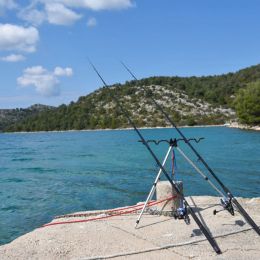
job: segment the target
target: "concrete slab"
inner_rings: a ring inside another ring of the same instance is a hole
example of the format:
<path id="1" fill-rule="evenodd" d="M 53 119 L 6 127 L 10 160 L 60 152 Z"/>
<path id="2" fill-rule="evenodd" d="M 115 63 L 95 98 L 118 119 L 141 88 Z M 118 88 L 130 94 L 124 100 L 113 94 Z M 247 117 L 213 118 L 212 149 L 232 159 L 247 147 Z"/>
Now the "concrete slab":
<path id="1" fill-rule="evenodd" d="M 259 259 L 260 251 L 260 238 L 250 227 L 245 221 L 240 214 L 236 213 L 234 217 L 227 212 L 222 212 L 214 216 L 213 209 L 218 208 L 219 198 L 213 197 L 192 197 L 187 198 L 204 225 L 206 225 L 216 240 L 223 253 L 222 255 L 217 255 L 191 218 L 191 225 L 187 225 L 181 220 L 175 220 L 170 217 L 151 215 L 144 215 L 138 229 L 135 229 L 136 214 L 127 215 L 110 218 L 103 220 L 82 223 L 51 226 L 37 229 L 21 237 L 6 245 L 0 247 L 0 259 L 90 259 L 157 259 L 212 259 Z M 240 202 L 258 224 L 260 223 L 260 198 L 253 199 L 240 199 Z M 66 220 L 79 220 L 93 218 L 92 215 L 87 217 L 75 217 L 55 219 L 53 222 L 58 222 Z"/>

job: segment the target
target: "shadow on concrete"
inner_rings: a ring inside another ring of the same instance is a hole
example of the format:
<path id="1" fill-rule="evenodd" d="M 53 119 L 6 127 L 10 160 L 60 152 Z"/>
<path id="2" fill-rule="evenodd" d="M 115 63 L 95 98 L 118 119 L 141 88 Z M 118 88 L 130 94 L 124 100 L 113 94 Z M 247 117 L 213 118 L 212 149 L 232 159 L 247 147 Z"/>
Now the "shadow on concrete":
<path id="1" fill-rule="evenodd" d="M 190 237 L 200 236 L 203 235 L 202 231 L 199 229 L 194 229 L 193 228 L 192 233 Z"/>
<path id="2" fill-rule="evenodd" d="M 229 225 L 240 226 L 241 227 L 245 225 L 247 223 L 242 220 L 237 220 L 233 223 L 235 224 L 222 224 L 225 225 Z"/>
<path id="3" fill-rule="evenodd" d="M 190 198 L 193 204 L 195 213 L 197 213 L 198 217 L 205 228 L 209 233 L 212 237 L 212 234 L 207 225 L 204 219 L 201 214 L 201 211 L 205 210 L 205 208 L 199 208 L 196 204 L 193 198 L 190 195 Z M 194 229 L 192 235 L 191 233 L 191 237 L 198 236 L 200 236 L 202 233 L 203 232 L 199 229 Z M 216 204 L 212 205 L 206 208 L 210 208 L 216 206 L 214 205 Z"/>
<path id="4" fill-rule="evenodd" d="M 196 213 L 209 209 L 220 205 L 218 204 L 213 204 L 211 205 L 207 206 L 209 207 L 204 208 L 196 206 L 192 205 L 194 206 L 191 205 L 191 207 L 195 213 Z M 193 199 L 191 197 L 192 202 L 194 203 Z"/>

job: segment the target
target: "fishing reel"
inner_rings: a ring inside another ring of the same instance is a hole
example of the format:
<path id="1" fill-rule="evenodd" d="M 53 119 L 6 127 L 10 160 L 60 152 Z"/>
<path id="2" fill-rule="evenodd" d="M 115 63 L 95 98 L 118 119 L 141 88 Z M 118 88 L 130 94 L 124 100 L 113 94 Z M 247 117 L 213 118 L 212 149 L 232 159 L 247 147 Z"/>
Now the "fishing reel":
<path id="1" fill-rule="evenodd" d="M 215 215 L 220 212 L 226 210 L 233 216 L 234 216 L 234 209 L 232 204 L 232 200 L 231 198 L 223 197 L 225 198 L 221 198 L 220 201 L 221 205 L 223 208 L 223 209 L 218 211 L 216 210 L 213 211 L 214 216 Z"/>
<path id="2" fill-rule="evenodd" d="M 190 224 L 190 219 L 188 215 L 187 208 L 185 207 L 181 207 L 179 208 L 175 211 L 174 215 L 173 215 L 175 219 L 183 219 L 187 225 Z"/>

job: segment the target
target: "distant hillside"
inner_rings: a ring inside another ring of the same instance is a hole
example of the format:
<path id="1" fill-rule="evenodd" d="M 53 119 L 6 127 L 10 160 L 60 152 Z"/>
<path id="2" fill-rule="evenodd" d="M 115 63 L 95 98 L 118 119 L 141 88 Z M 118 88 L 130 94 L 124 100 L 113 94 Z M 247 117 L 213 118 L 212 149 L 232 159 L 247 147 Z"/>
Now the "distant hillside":
<path id="1" fill-rule="evenodd" d="M 216 76 L 194 77 L 152 77 L 135 81 L 126 82 L 125 84 L 115 84 L 108 89 L 102 88 L 86 96 L 81 96 L 77 102 L 72 102 L 68 105 L 62 105 L 55 109 L 47 110 L 17 122 L 4 130 L 8 131 L 26 131 L 83 129 L 114 128 L 129 127 L 128 123 L 119 110 L 112 99 L 111 94 L 116 94 L 123 104 L 133 117 L 139 127 L 146 126 L 167 126 L 165 120 L 161 115 L 154 107 L 145 93 L 140 87 L 141 85 L 146 87 L 150 94 L 153 94 L 157 101 L 164 106 L 168 113 L 174 118 L 178 125 L 215 124 L 220 124 L 235 118 L 235 113 L 233 109 L 233 101 L 239 89 L 246 87 L 248 83 L 260 80 L 260 65 L 256 65 L 239 71 L 235 73 L 230 73 Z"/>
<path id="2" fill-rule="evenodd" d="M 54 107 L 39 104 L 35 104 L 27 108 L 6 109 L 0 109 L 0 131 L 2 131 L 5 129 L 18 122 L 20 122 L 28 118 L 36 115 L 40 113 L 41 112 L 54 109 Z"/>

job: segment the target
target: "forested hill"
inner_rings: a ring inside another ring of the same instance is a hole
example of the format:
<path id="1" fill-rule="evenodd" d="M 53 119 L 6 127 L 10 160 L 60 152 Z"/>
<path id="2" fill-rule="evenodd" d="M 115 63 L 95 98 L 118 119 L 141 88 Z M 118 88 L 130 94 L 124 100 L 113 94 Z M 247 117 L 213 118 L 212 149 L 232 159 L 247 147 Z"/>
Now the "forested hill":
<path id="1" fill-rule="evenodd" d="M 34 116 L 44 111 L 51 110 L 55 108 L 51 106 L 42 105 L 40 104 L 36 104 L 26 108 L 6 109 L 0 109 L 0 131 L 1 131 L 8 128 L 10 126 L 19 122 L 21 122 L 26 119 L 30 117 Z"/>
<path id="2" fill-rule="evenodd" d="M 149 98 L 139 86 L 145 86 L 149 93 L 149 95 L 153 94 L 155 98 L 175 120 L 178 125 L 213 124 L 219 124 L 235 118 L 234 107 L 236 96 L 240 89 L 245 89 L 249 83 L 260 80 L 260 65 L 256 65 L 237 72 L 214 76 L 194 77 L 152 77 L 120 84 L 111 85 L 109 89 L 101 88 L 86 96 L 80 97 L 77 102 L 72 102 L 68 105 L 62 105 L 54 109 L 44 111 L 25 119 L 5 128 L 5 131 L 28 131 L 85 129 L 114 128 L 129 127 L 128 123 L 119 110 L 112 99 L 112 95 L 116 95 L 133 117 L 138 126 L 166 126 L 166 122 L 158 111 L 154 107 L 151 103 Z"/>

